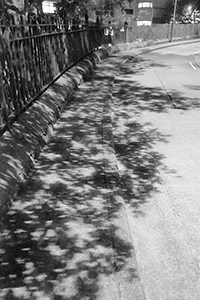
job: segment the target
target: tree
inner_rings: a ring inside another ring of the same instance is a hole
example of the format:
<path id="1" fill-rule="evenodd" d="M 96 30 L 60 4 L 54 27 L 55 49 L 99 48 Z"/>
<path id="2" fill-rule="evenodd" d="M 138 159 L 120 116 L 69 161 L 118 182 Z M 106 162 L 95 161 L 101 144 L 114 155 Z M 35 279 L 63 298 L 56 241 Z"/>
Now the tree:
<path id="1" fill-rule="evenodd" d="M 83 17 L 87 9 L 88 11 L 92 6 L 92 0 L 62 0 L 56 4 L 58 14 L 65 20 L 65 19 L 69 20 L 74 18 L 77 14 L 78 15 L 81 17 Z"/>
<path id="2" fill-rule="evenodd" d="M 0 11 L 5 11 L 9 10 L 14 11 L 19 14 L 24 12 L 24 2 L 23 0 L 19 1 L 11 0 L 0 0 Z"/>
<path id="3" fill-rule="evenodd" d="M 198 0 L 179 0 L 177 1 L 176 18 L 179 19 L 186 14 L 187 11 L 189 6 L 191 6 L 193 12 L 196 9 L 200 9 L 200 1 Z M 173 14 L 174 6 L 174 0 L 168 0 L 165 7 L 165 13 L 163 16 L 163 22 L 170 21 L 171 18 Z"/>
<path id="4" fill-rule="evenodd" d="M 198 5 L 199 7 L 199 1 L 197 0 L 184 0 L 180 1 L 180 0 L 178 1 L 177 10 L 177 14 L 181 15 L 182 14 L 183 14 L 185 10 L 187 10 L 188 7 L 191 6 L 193 10 L 197 8 Z"/>
<path id="5" fill-rule="evenodd" d="M 82 17 L 83 17 L 86 10 L 90 11 L 90 15 L 89 17 L 93 19 L 98 15 L 99 15 L 101 20 L 103 19 L 107 19 L 112 18 L 115 16 L 116 8 L 120 8 L 122 10 L 125 3 L 131 3 L 135 0 L 61 0 L 61 2 L 57 4 L 57 10 L 61 17 L 65 19 L 72 19 L 75 15 L 79 14 L 81 18 Z"/>
<path id="6" fill-rule="evenodd" d="M 93 4 L 94 2 L 94 7 L 95 7 L 100 10 L 101 10 L 104 15 L 108 14 L 110 13 L 113 17 L 116 6 L 117 7 L 121 7 L 119 8 L 123 9 L 124 5 L 128 3 L 129 4 L 134 2 L 134 0 L 92 0 Z"/>

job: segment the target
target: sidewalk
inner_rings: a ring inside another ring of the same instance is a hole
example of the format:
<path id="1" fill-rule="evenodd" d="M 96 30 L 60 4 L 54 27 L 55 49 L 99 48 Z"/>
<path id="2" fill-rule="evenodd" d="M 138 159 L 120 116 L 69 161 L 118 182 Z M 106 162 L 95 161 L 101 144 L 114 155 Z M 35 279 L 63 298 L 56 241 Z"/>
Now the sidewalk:
<path id="1" fill-rule="evenodd" d="M 142 214 L 140 207 L 147 199 L 159 180 L 158 166 L 162 163 L 162 158 L 152 148 L 154 141 L 166 139 L 161 135 L 147 126 L 144 130 L 139 123 L 135 114 L 135 108 L 142 109 L 145 104 L 142 100 L 133 99 L 135 94 L 143 96 L 140 86 L 133 86 L 134 79 L 130 80 L 135 71 L 133 67 L 138 59 L 133 57 L 124 67 L 113 88 L 114 80 L 121 66 L 136 52 L 132 51 L 111 56 L 97 65 L 91 78 L 80 85 L 70 102 L 65 107 L 59 120 L 54 126 L 53 136 L 48 144 L 44 148 L 34 168 L 29 175 L 25 185 L 21 188 L 11 208 L 1 224 L 0 255 L 0 299 L 63 300 L 122 300 L 145 300 L 144 290 L 140 280 L 140 272 L 137 265 L 129 222 L 132 207 L 136 216 Z M 53 109 L 49 109 L 49 114 L 47 119 L 37 114 L 36 123 L 30 122 L 29 136 L 38 131 L 40 121 L 46 124 L 53 118 Z M 50 103 L 52 107 L 58 103 L 62 104 L 67 90 L 63 89 L 63 98 L 58 100 L 56 90 L 50 96 Z M 164 106 L 157 106 L 153 103 L 154 108 L 160 110 L 167 106 L 167 101 Z M 111 109 L 112 101 L 114 101 L 114 116 Z M 45 98 L 43 104 L 49 103 L 49 98 Z M 43 134 L 44 143 L 49 138 Z M 151 90 L 145 90 L 145 95 L 150 94 Z M 21 142 L 28 144 L 28 140 L 19 141 L 17 145 Z M 70 80 L 64 76 L 61 80 Z M 26 152 L 21 152 L 22 159 Z M 67 86 L 66 82 L 62 82 L 63 86 Z M 113 133 L 112 123 L 116 132 Z M 12 145 L 12 151 L 17 150 Z M 133 194 L 135 200 L 131 202 Z"/>
<path id="2" fill-rule="evenodd" d="M 112 49 L 107 49 L 104 47 L 88 56 L 66 72 L 49 87 L 47 89 L 18 119 L 11 128 L 0 137 L 0 219 L 4 216 L 17 192 L 19 184 L 25 180 L 27 172 L 28 172 L 34 163 L 35 158 L 37 158 L 43 147 L 48 141 L 51 134 L 53 125 L 61 114 L 66 104 L 71 98 L 71 96 L 80 83 L 91 73 L 97 63 L 117 50 L 115 47 Z"/>
<path id="3" fill-rule="evenodd" d="M 25 180 L 26 174 L 34 163 L 35 157 L 37 158 L 43 146 L 47 143 L 52 131 L 52 126 L 60 115 L 66 103 L 70 98 L 74 90 L 82 81 L 85 76 L 87 77 L 99 60 L 104 58 L 120 49 L 120 45 L 115 46 L 108 50 L 103 48 L 84 60 L 63 75 L 50 87 L 46 91 L 33 105 L 20 117 L 20 122 L 15 123 L 11 130 L 4 134 L 0 139 L 0 219 L 4 216 L 10 205 L 13 198 L 17 192 L 19 183 Z M 128 44 L 123 45 L 122 51 L 119 55 L 135 56 L 142 52 L 149 51 L 152 49 L 160 47 L 170 47 L 172 44 L 189 43 L 193 40 L 185 40 L 187 41 L 182 41 L 141 48 L 134 48 L 134 45 Z M 196 39 L 197 43 L 200 39 Z"/>
<path id="4" fill-rule="evenodd" d="M 91 299 L 105 300 L 124 299 L 144 299 L 142 285 L 141 287 L 134 251 L 128 226 L 126 211 L 121 194 L 117 164 L 113 146 L 111 115 L 111 107 L 112 87 L 115 76 L 122 64 L 126 61 L 127 57 L 116 55 L 102 61 L 95 70 L 91 80 L 85 82 L 80 85 L 72 100 L 66 107 L 58 123 L 55 125 L 53 135 L 49 143 L 43 150 L 25 185 L 21 189 L 9 212 L 2 223 L 0 250 L 1 255 L 0 282 L 0 299 L 6 299 L 9 295 L 13 299 Z"/>

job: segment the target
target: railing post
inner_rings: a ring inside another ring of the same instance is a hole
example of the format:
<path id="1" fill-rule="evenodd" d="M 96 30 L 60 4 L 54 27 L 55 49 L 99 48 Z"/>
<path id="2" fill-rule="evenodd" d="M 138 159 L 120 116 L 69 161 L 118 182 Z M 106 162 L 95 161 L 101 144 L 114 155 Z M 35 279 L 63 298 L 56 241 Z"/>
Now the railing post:
<path id="1" fill-rule="evenodd" d="M 61 74 L 76 63 L 90 52 L 98 48 L 102 42 L 102 26 L 90 26 L 88 25 L 84 28 L 79 28 L 73 31 L 69 30 L 67 31 L 53 23 L 45 24 L 30 24 L 20 26 L 21 34 L 12 36 L 7 29 L 6 25 L 2 25 L 3 31 L 3 35 L 0 31 L 0 121 L 1 135 L 6 130 L 5 128 L 14 121 L 19 114 L 30 106 L 41 93 Z M 13 31 L 17 28 L 18 29 L 17 25 L 13 25 L 7 28 Z M 3 37 L 5 34 L 7 38 Z M 6 76 L 10 78 L 5 79 Z"/>
<path id="2" fill-rule="evenodd" d="M 173 13 L 173 17 L 171 25 L 170 35 L 169 42 L 171 42 L 173 38 L 173 29 L 175 21 L 176 15 L 177 4 L 177 0 L 175 0 L 174 9 Z"/>
<path id="3" fill-rule="evenodd" d="M 124 26 L 125 39 L 125 43 L 128 43 L 128 22 L 125 21 Z"/>
<path id="4" fill-rule="evenodd" d="M 8 109 L 5 96 L 3 82 L 3 78 L 2 74 L 3 70 L 0 62 L 0 102 L 1 100 L 0 105 L 0 130 L 8 121 Z"/>

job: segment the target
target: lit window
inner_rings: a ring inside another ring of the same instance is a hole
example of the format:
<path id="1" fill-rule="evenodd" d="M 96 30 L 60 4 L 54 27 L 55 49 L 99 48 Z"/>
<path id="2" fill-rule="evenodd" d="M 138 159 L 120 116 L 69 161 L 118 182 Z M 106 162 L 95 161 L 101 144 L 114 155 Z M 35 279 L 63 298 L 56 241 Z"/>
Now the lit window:
<path id="1" fill-rule="evenodd" d="M 138 8 L 152 8 L 153 6 L 154 5 L 150 2 L 142 2 L 138 4 Z"/>
<path id="2" fill-rule="evenodd" d="M 152 22 L 150 21 L 137 21 L 137 26 L 151 26 L 152 24 Z"/>
<path id="3" fill-rule="evenodd" d="M 43 1 L 42 4 L 43 12 L 46 13 L 54 13 L 55 11 L 55 9 L 54 2 L 50 1 Z"/>

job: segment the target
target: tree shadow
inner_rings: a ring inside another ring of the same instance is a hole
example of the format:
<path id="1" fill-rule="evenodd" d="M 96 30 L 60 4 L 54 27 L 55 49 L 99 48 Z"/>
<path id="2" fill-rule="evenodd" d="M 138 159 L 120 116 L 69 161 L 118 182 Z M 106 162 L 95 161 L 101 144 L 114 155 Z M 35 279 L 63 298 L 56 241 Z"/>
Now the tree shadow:
<path id="1" fill-rule="evenodd" d="M 139 216 L 144 216 L 144 206 L 147 201 L 151 201 L 151 194 L 159 191 L 160 178 L 159 169 L 172 173 L 176 170 L 169 170 L 163 161 L 164 157 L 153 148 L 156 143 L 168 143 L 168 136 L 162 134 L 150 124 L 141 124 L 136 117 L 141 111 L 166 112 L 171 105 L 168 99 L 161 89 L 157 88 L 153 89 L 141 85 L 128 77 L 144 71 L 143 60 L 138 57 L 136 61 L 127 64 L 121 69 L 122 75 L 115 80 L 115 84 L 113 89 L 114 72 L 116 72 L 116 65 L 111 60 L 101 68 L 97 68 L 92 79 L 82 84 L 74 98 L 67 106 L 54 129 L 54 135 L 39 157 L 36 167 L 32 170 L 26 182 L 21 188 L 16 199 L 1 225 L 0 238 L 0 299 L 22 299 L 76 300 L 83 299 L 92 300 L 99 299 L 105 284 L 109 282 L 109 288 L 118 290 L 116 274 L 128 284 L 134 287 L 135 281 L 139 280 L 139 275 L 134 262 L 134 248 L 127 234 L 123 233 L 122 227 L 126 227 L 123 215 L 123 208 L 125 204 L 130 204 L 134 212 Z M 113 164 L 113 156 L 106 155 L 103 136 L 110 136 L 116 155 L 115 159 L 119 169 L 106 172 L 104 166 Z M 113 127 L 106 128 L 104 116 L 104 109 L 111 97 L 113 91 L 113 102 L 110 108 L 110 115 L 114 111 Z M 186 98 L 177 93 L 176 95 L 186 109 L 189 108 Z M 114 129 L 114 134 L 108 131 Z"/>
<path id="2" fill-rule="evenodd" d="M 102 120 L 104 103 L 111 88 L 110 81 L 114 78 L 107 76 L 102 83 L 102 76 L 97 73 L 98 78 L 82 85 L 73 100 L 68 104 L 59 121 L 55 126 L 53 135 L 48 145 L 44 147 L 43 151 L 38 159 L 36 167 L 31 171 L 25 183 L 21 186 L 17 198 L 1 224 L 0 251 L 0 299 L 67 299 L 74 300 L 83 299 L 96 300 L 104 287 L 105 280 L 118 291 L 117 284 L 113 278 L 114 273 L 126 272 L 126 281 L 131 283 L 138 279 L 136 268 L 128 263 L 133 255 L 133 247 L 129 240 L 121 235 L 117 222 L 121 214 L 122 205 L 118 200 L 113 190 L 113 181 L 106 176 L 103 164 Z M 104 88 L 100 89 L 103 83 Z"/>
<path id="3" fill-rule="evenodd" d="M 157 63 L 139 56 L 130 59 L 120 70 L 114 84 L 112 105 L 113 109 L 113 143 L 117 159 L 120 176 L 120 181 L 123 198 L 130 204 L 135 215 L 140 216 L 144 216 L 143 205 L 151 200 L 152 193 L 159 193 L 159 185 L 162 184 L 160 172 L 161 170 L 168 174 L 172 174 L 178 177 L 176 170 L 168 168 L 163 162 L 165 157 L 154 149 L 157 143 L 167 143 L 170 137 L 160 132 L 149 122 L 141 122 L 139 117 L 143 114 L 150 113 L 158 114 L 158 118 L 162 118 L 162 114 L 169 114 L 171 109 L 173 109 L 172 101 L 162 88 L 142 85 L 139 81 L 136 80 L 134 75 L 141 75 L 145 72 L 147 68 L 155 68 L 168 69 L 171 67 L 159 61 Z M 189 110 L 199 108 L 199 99 L 188 99 L 182 92 L 171 90 L 169 95 L 178 102 L 178 107 L 183 110 Z"/>

